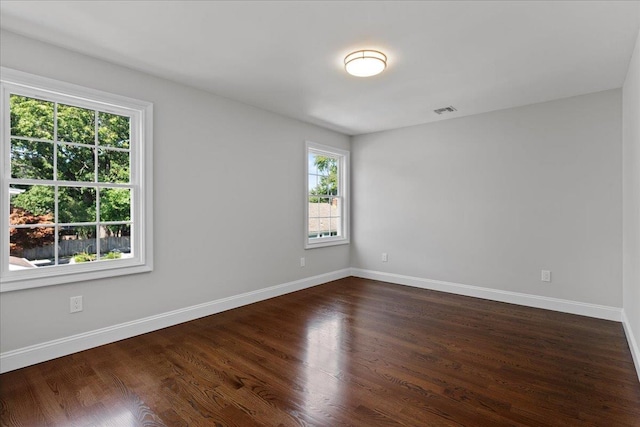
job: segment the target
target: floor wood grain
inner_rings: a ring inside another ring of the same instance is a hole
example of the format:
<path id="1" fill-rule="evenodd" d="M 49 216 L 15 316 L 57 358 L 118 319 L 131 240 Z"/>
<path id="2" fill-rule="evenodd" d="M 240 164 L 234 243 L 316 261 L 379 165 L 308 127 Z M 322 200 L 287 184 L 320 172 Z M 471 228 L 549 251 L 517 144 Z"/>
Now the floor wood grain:
<path id="1" fill-rule="evenodd" d="M 640 386 L 620 323 L 429 291 L 358 278 L 348 278 L 0 375 L 0 420 L 2 426 L 436 426 L 640 426 Z"/>

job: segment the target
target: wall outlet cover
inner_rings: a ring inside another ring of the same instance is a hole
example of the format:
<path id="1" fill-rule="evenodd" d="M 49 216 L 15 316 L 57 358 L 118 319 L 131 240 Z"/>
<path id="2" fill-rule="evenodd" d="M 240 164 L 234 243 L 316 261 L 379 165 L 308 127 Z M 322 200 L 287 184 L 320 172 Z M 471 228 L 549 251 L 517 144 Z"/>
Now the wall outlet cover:
<path id="1" fill-rule="evenodd" d="M 547 270 L 542 270 L 541 273 L 541 281 L 546 282 L 551 282 L 551 271 Z"/>
<path id="2" fill-rule="evenodd" d="M 70 297 L 70 313 L 74 313 L 83 311 L 83 303 L 82 296 L 73 296 L 75 297 Z"/>

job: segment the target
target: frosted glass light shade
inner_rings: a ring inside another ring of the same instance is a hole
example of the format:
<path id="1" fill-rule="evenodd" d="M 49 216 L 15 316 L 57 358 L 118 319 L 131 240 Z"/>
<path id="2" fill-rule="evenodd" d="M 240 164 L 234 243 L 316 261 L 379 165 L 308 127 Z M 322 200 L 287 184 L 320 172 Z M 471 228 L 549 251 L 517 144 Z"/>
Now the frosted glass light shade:
<path id="1" fill-rule="evenodd" d="M 386 68 L 387 57 L 382 52 L 371 50 L 362 50 L 353 52 L 345 57 L 345 70 L 350 74 L 359 77 L 367 77 L 379 74 Z"/>

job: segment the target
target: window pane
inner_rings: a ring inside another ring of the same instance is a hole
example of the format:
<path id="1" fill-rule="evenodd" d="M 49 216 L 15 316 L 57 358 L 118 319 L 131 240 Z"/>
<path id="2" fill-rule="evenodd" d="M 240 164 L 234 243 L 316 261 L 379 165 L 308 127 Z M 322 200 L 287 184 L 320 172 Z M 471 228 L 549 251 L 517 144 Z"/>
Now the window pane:
<path id="1" fill-rule="evenodd" d="M 10 95 L 11 136 L 22 136 L 49 140 L 53 140 L 54 128 L 54 122 L 53 118 L 54 104 L 51 102 L 15 95 Z"/>
<path id="2" fill-rule="evenodd" d="M 338 190 L 337 175 L 333 175 L 327 178 L 327 186 L 328 190 L 327 194 L 332 195 L 339 195 Z"/>
<path id="3" fill-rule="evenodd" d="M 100 220 L 105 222 L 118 221 L 129 221 L 131 218 L 131 191 L 128 189 L 111 189 L 105 188 L 100 190 Z"/>
<path id="4" fill-rule="evenodd" d="M 131 226 L 126 224 L 121 225 L 115 225 L 101 226 L 100 231 L 101 259 L 105 260 L 128 258 L 132 256 L 131 251 Z"/>
<path id="5" fill-rule="evenodd" d="M 318 175 L 317 177 L 310 172 L 309 179 L 310 182 L 309 187 L 310 194 L 338 195 L 338 159 L 336 158 L 325 156 L 313 155 L 313 160 L 314 170 L 316 170 Z M 312 187 L 312 181 L 314 185 Z"/>
<path id="6" fill-rule="evenodd" d="M 316 217 L 320 216 L 319 215 L 319 203 L 317 203 L 318 199 L 319 198 L 315 198 L 314 197 L 315 201 L 310 201 L 308 209 L 308 214 L 309 218 Z"/>
<path id="7" fill-rule="evenodd" d="M 308 173 L 311 174 L 317 174 L 318 172 L 315 161 L 316 156 L 312 153 L 309 153 L 308 158 Z"/>
<path id="8" fill-rule="evenodd" d="M 337 158 L 327 156 L 315 155 L 313 161 L 314 161 L 314 165 L 317 170 L 319 175 L 328 176 L 332 174 L 337 172 L 338 161 Z"/>
<path id="9" fill-rule="evenodd" d="M 319 224 L 319 220 L 316 218 L 309 218 L 308 223 L 308 234 L 309 238 L 315 238 L 319 237 L 319 231 L 320 227 Z"/>
<path id="10" fill-rule="evenodd" d="M 58 156 L 57 160 L 58 180 L 75 181 L 94 181 L 95 173 L 94 150 L 93 148 L 78 146 L 63 144 L 58 145 Z"/>
<path id="11" fill-rule="evenodd" d="M 329 198 L 319 198 L 318 209 L 318 216 L 321 217 L 329 217 L 330 215 L 331 210 Z"/>
<path id="12" fill-rule="evenodd" d="M 95 111 L 82 108 L 59 104 L 57 112 L 58 130 L 58 140 L 62 141 L 88 144 L 95 145 Z"/>
<path id="13" fill-rule="evenodd" d="M 98 131 L 98 139 L 100 145 L 121 148 L 129 148 L 130 138 L 130 126 L 129 117 L 100 112 L 98 115 L 99 124 Z"/>
<path id="14" fill-rule="evenodd" d="M 308 177 L 308 188 L 309 194 L 317 194 L 316 189 L 318 185 L 318 179 L 317 175 L 312 175 L 311 173 Z"/>
<path id="15" fill-rule="evenodd" d="M 341 228 L 341 219 L 339 218 L 330 218 L 330 225 L 329 229 L 332 236 L 336 236 L 340 234 Z"/>
<path id="16" fill-rule="evenodd" d="M 337 173 L 338 161 L 336 158 L 330 157 L 324 157 L 323 160 L 324 160 L 323 167 L 321 170 L 321 173 L 326 176 L 330 176 Z"/>
<path id="17" fill-rule="evenodd" d="M 58 219 L 60 223 L 69 223 L 92 222 L 96 222 L 96 191 L 94 188 L 82 187 L 59 187 L 58 214 Z"/>
<path id="18" fill-rule="evenodd" d="M 309 203 L 319 203 L 321 198 L 313 195 L 310 195 L 308 199 Z"/>
<path id="19" fill-rule="evenodd" d="M 100 149 L 98 161 L 99 162 L 98 175 L 98 182 L 123 183 L 129 183 L 130 179 L 130 157 L 128 152 L 114 151 L 112 150 Z"/>
<path id="20" fill-rule="evenodd" d="M 31 141 L 19 139 L 11 139 L 11 174 L 13 178 L 28 179 L 53 179 L 53 143 Z"/>
<path id="21" fill-rule="evenodd" d="M 39 266 L 51 265 L 55 257 L 54 249 L 55 231 L 54 227 L 35 227 L 31 228 L 9 228 L 10 242 L 10 257 L 14 257 L 19 259 L 10 259 L 10 270 L 15 270 L 29 268 L 33 268 Z"/>
<path id="22" fill-rule="evenodd" d="M 96 259 L 96 226 L 67 226 L 60 229 L 58 242 L 59 246 L 59 254 L 60 262 L 72 264 L 90 262 Z"/>
<path id="23" fill-rule="evenodd" d="M 329 206 L 329 216 L 334 217 L 339 216 L 341 215 L 340 200 L 339 198 L 331 198 L 328 200 Z"/>
<path id="24" fill-rule="evenodd" d="M 55 195 L 53 186 L 21 185 L 14 185 L 10 187 L 10 224 L 40 224 L 53 223 L 54 219 L 54 199 Z"/>
<path id="25" fill-rule="evenodd" d="M 320 236 L 321 236 L 325 237 L 329 235 L 329 230 L 330 222 L 329 218 L 320 218 L 318 219 L 319 223 L 319 231 L 318 229 Z"/>

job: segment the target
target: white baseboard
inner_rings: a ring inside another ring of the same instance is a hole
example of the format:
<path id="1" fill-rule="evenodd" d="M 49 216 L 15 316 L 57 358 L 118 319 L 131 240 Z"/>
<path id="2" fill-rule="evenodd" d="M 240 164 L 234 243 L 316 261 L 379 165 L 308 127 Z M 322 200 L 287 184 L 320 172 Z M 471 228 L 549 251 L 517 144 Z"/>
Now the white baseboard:
<path id="1" fill-rule="evenodd" d="M 6 372 L 74 353 L 178 324 L 239 307 L 350 276 L 350 269 L 347 268 L 250 292 L 192 306 L 132 321 L 75 335 L 6 352 L 0 354 L 0 373 Z"/>
<path id="2" fill-rule="evenodd" d="M 439 291 L 508 303 L 556 311 L 622 322 L 622 309 L 614 307 L 592 304 L 514 292 L 449 282 L 421 278 L 390 273 L 355 268 L 351 268 L 351 275 L 353 276 L 421 288 Z"/>
<path id="3" fill-rule="evenodd" d="M 629 346 L 639 380 L 640 380 L 640 348 L 634 334 L 625 312 L 623 309 L 622 314 L 622 322 Z"/>

